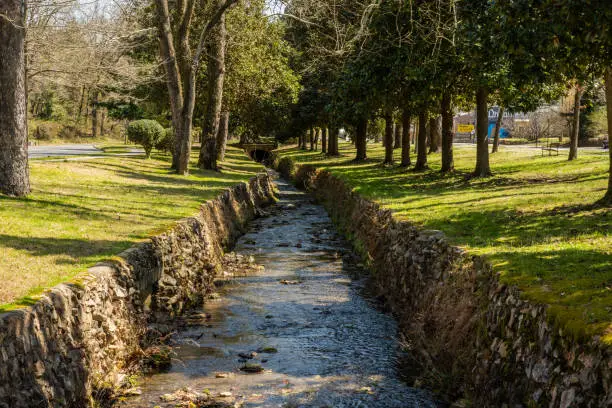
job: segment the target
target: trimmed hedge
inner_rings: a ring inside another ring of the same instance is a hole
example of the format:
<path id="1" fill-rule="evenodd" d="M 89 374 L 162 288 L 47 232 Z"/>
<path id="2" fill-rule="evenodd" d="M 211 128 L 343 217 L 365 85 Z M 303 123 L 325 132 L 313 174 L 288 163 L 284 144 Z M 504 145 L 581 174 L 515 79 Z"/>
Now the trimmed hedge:
<path id="1" fill-rule="evenodd" d="M 164 129 L 157 121 L 144 119 L 131 122 L 128 126 L 127 132 L 129 140 L 140 145 L 144 148 L 146 158 L 150 158 L 152 149 L 163 136 L 164 134 Z"/>

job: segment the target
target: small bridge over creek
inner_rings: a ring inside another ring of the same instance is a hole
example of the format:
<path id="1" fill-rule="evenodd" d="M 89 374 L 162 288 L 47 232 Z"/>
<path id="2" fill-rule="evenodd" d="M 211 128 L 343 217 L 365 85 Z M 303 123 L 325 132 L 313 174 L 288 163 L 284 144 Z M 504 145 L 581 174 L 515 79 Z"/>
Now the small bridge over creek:
<path id="1" fill-rule="evenodd" d="M 270 153 L 278 147 L 278 143 L 274 142 L 275 143 L 266 142 L 268 143 L 244 143 L 239 145 L 240 148 L 244 149 L 247 154 L 254 160 L 261 162 L 265 161 L 270 157 Z"/>

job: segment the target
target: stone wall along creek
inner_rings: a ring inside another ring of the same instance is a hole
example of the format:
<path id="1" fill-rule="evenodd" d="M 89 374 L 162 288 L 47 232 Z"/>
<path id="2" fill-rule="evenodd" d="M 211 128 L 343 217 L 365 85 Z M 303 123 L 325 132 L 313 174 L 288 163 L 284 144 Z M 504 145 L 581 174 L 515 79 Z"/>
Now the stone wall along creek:
<path id="1" fill-rule="evenodd" d="M 226 191 L 217 198 L 203 204 L 198 214 L 179 222 L 168 231 L 155 236 L 148 241 L 125 251 L 116 258 L 92 267 L 75 282 L 58 285 L 44 294 L 34 305 L 0 315 L 0 408 L 61 407 L 88 407 L 101 386 L 119 383 L 124 376 L 122 370 L 125 360 L 138 351 L 148 323 L 157 317 L 164 318 L 178 315 L 189 307 L 198 303 L 211 288 L 225 250 L 244 232 L 247 223 L 261 212 L 263 207 L 275 202 L 273 182 L 267 174 L 261 174 Z"/>
<path id="2" fill-rule="evenodd" d="M 612 406 L 612 355 L 610 347 L 593 338 L 588 341 L 577 340 L 550 322 L 546 306 L 535 304 L 523 299 L 518 288 L 502 285 L 485 258 L 473 256 L 449 244 L 443 232 L 421 230 L 407 222 L 395 220 L 391 212 L 353 192 L 352 188 L 328 172 L 308 165 L 297 166 L 289 159 L 275 159 L 275 166 L 284 176 L 292 178 L 298 186 L 308 189 L 323 204 L 338 227 L 351 241 L 371 270 L 374 289 L 394 312 L 411 358 L 405 365 L 412 368 L 406 375 L 415 385 L 429 387 L 446 397 L 454 406 L 497 407 L 603 408 Z"/>

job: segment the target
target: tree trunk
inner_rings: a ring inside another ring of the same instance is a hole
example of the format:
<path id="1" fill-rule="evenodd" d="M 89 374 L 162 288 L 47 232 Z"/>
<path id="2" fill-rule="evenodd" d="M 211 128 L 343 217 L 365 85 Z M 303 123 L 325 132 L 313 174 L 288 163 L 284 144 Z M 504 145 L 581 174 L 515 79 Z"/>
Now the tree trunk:
<path id="1" fill-rule="evenodd" d="M 85 97 L 85 87 L 82 87 L 81 97 L 80 100 L 78 112 L 76 122 L 77 126 L 79 124 L 82 116 L 82 112 L 83 104 Z"/>
<path id="2" fill-rule="evenodd" d="M 184 101 L 181 74 L 179 69 L 170 20 L 170 14 L 167 0 L 156 0 L 156 6 L 158 19 L 160 42 L 160 52 L 164 65 L 166 73 L 166 80 L 172 113 L 172 120 L 174 133 L 175 137 L 172 162 L 172 167 L 178 174 L 185 174 L 187 168 L 181 169 L 178 162 L 185 162 L 180 158 L 184 154 L 183 149 L 185 145 L 184 141 L 186 130 L 191 134 L 191 129 L 183 129 L 183 105 Z M 189 133 L 188 138 L 192 137 Z"/>
<path id="3" fill-rule="evenodd" d="M 421 111 L 419 115 L 419 124 L 417 144 L 417 161 L 415 165 L 415 170 L 423 170 L 428 168 L 427 159 L 427 131 L 426 127 L 427 123 L 427 111 Z"/>
<path id="4" fill-rule="evenodd" d="M 396 124 L 395 122 L 395 134 L 394 149 L 396 149 L 401 148 L 402 144 L 402 142 L 403 126 L 401 122 L 397 122 Z"/>
<path id="5" fill-rule="evenodd" d="M 335 127 L 333 127 L 330 132 L 328 136 L 328 155 L 333 156 L 337 156 L 339 155 L 338 146 L 338 142 L 339 128 Z"/>
<path id="6" fill-rule="evenodd" d="M 489 160 L 488 143 L 488 111 L 487 102 L 488 90 L 483 87 L 479 87 L 476 92 L 477 128 L 477 151 L 476 166 L 473 175 L 477 177 L 487 177 L 491 175 Z"/>
<path id="7" fill-rule="evenodd" d="M 327 143 L 328 135 L 328 128 L 326 127 L 325 126 L 322 130 L 321 148 L 321 152 L 324 154 L 328 153 L 327 152 L 327 147 L 328 141 Z"/>
<path id="8" fill-rule="evenodd" d="M 574 109 L 572 121 L 572 127 L 570 137 L 570 144 L 569 155 L 568 160 L 572 160 L 577 159 L 578 155 L 578 142 L 579 136 L 580 114 L 580 104 L 582 93 L 581 83 L 577 83 L 575 89 L 574 105 Z"/>
<path id="9" fill-rule="evenodd" d="M 419 124 L 418 116 L 415 125 L 415 133 L 414 131 L 412 137 L 414 148 L 414 154 L 418 153 L 417 152 L 418 138 L 420 125 Z"/>
<path id="10" fill-rule="evenodd" d="M 226 110 L 221 113 L 218 135 L 217 138 L 218 149 L 218 153 L 217 160 L 219 161 L 223 161 L 225 157 L 227 143 L 228 141 L 228 136 L 229 124 L 230 112 Z"/>
<path id="11" fill-rule="evenodd" d="M 402 130 L 401 157 L 401 167 L 407 167 L 411 165 L 410 148 L 410 140 L 411 116 L 410 112 L 406 108 L 402 112 Z"/>
<path id="12" fill-rule="evenodd" d="M 105 133 L 105 127 L 104 129 L 105 121 L 106 114 L 103 110 L 100 116 L 100 136 L 102 136 L 103 137 Z"/>
<path id="13" fill-rule="evenodd" d="M 92 119 L 92 137 L 95 138 L 98 136 L 98 111 L 99 91 L 97 90 L 94 91 L 94 96 L 92 102 L 92 113 L 91 111 Z"/>
<path id="14" fill-rule="evenodd" d="M 321 128 L 317 128 L 315 131 L 314 144 L 314 150 L 317 151 L 318 149 L 318 144 L 320 136 L 321 130 Z"/>
<path id="15" fill-rule="evenodd" d="M 90 89 L 87 89 L 87 91 L 85 99 L 85 116 L 84 114 L 85 119 L 85 123 L 84 125 L 86 129 L 88 121 L 89 115 L 89 105 L 90 93 Z"/>
<path id="16" fill-rule="evenodd" d="M 24 45 L 25 41 L 25 11 L 20 0 L 3 0 L 0 4 L 0 64 L 0 193 L 12 196 L 26 196 L 30 191 L 28 163 L 27 128 L 27 104 Z"/>
<path id="17" fill-rule="evenodd" d="M 494 132 L 494 138 L 493 142 L 492 153 L 494 153 L 498 152 L 499 148 L 500 138 L 500 132 L 503 119 L 504 110 L 504 106 L 500 106 L 499 109 L 495 127 Z"/>
<path id="18" fill-rule="evenodd" d="M 451 96 L 447 93 L 443 93 L 441 105 L 442 127 L 442 164 L 441 171 L 444 173 L 454 171 L 453 144 L 453 114 L 451 104 Z"/>
<path id="19" fill-rule="evenodd" d="M 612 204 L 612 146 L 609 145 L 612 143 L 612 67 L 608 67 L 606 71 L 605 80 L 606 103 L 607 109 L 608 138 L 609 162 L 609 167 L 608 186 L 607 191 L 602 201 L 608 205 Z"/>
<path id="20" fill-rule="evenodd" d="M 362 119 L 357 123 L 356 130 L 354 140 L 356 147 L 356 156 L 355 161 L 361 161 L 367 159 L 367 129 L 368 119 Z"/>
<path id="21" fill-rule="evenodd" d="M 225 22 L 225 16 L 223 15 L 214 29 L 211 38 L 208 66 L 209 84 L 208 101 L 206 115 L 202 132 L 202 142 L 198 164 L 199 168 L 217 170 L 217 164 L 218 150 L 217 139 L 219 131 L 225 74 L 225 58 L 227 38 L 227 34 Z M 218 0 L 219 7 L 224 0 Z"/>
<path id="22" fill-rule="evenodd" d="M 385 123 L 384 145 L 385 147 L 385 158 L 383 164 L 393 165 L 393 154 L 394 134 L 393 119 L 391 113 L 385 113 L 384 117 Z"/>
<path id="23" fill-rule="evenodd" d="M 311 128 L 309 132 L 309 141 L 310 151 L 314 151 L 314 144 L 315 134 L 316 130 L 313 128 Z"/>
<path id="24" fill-rule="evenodd" d="M 440 133 L 440 122 L 439 117 L 429 118 L 429 134 L 430 138 L 429 143 L 429 153 L 434 153 L 439 151 L 440 140 L 441 138 Z"/>

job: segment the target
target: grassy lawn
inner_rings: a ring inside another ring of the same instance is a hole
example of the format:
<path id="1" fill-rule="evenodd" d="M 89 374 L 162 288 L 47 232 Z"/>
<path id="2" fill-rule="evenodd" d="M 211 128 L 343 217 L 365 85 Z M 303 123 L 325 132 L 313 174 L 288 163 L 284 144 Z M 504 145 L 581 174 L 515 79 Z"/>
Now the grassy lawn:
<path id="1" fill-rule="evenodd" d="M 383 147 L 368 144 L 368 161 L 358 164 L 350 163 L 355 154 L 351 144 L 341 144 L 341 158 L 327 158 L 318 153 L 289 148 L 281 149 L 280 156 L 292 155 L 296 161 L 310 163 L 326 168 L 344 180 L 363 196 L 372 199 L 393 210 L 397 218 L 409 221 L 424 228 L 444 231 L 452 242 L 476 254 L 487 255 L 504 282 L 519 285 L 526 298 L 549 305 L 553 316 L 561 326 L 578 336 L 604 334 L 607 343 L 612 343 L 612 211 L 608 208 L 596 208 L 591 205 L 604 195 L 607 184 L 608 151 L 600 150 L 582 150 L 578 161 L 568 162 L 564 151 L 557 157 L 542 157 L 540 149 L 518 148 L 501 145 L 500 152 L 491 156 L 491 166 L 495 176 L 485 179 L 470 179 L 465 175 L 473 170 L 475 162 L 475 146 L 455 147 L 456 174 L 444 176 L 439 174 L 440 154 L 429 154 L 430 171 L 415 172 L 395 167 L 382 167 Z M 396 159 L 401 153 L 395 149 Z"/>
<path id="2" fill-rule="evenodd" d="M 246 181 L 263 167 L 253 162 L 241 151 L 230 147 L 226 159 L 222 164 L 222 174 L 194 169 L 188 177 L 177 176 L 169 171 L 169 156 L 157 156 L 147 161 L 141 157 L 112 157 L 94 160 L 64 161 L 51 161 L 39 160 L 31 162 L 32 195 L 25 199 L 17 199 L 0 196 L 0 275 L 0 312 L 31 303 L 45 289 L 72 278 L 97 262 L 114 255 L 155 233 L 171 226 L 179 219 L 196 213 L 201 203 L 216 196 L 224 189 L 242 181 Z"/>

